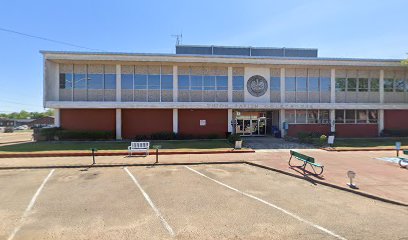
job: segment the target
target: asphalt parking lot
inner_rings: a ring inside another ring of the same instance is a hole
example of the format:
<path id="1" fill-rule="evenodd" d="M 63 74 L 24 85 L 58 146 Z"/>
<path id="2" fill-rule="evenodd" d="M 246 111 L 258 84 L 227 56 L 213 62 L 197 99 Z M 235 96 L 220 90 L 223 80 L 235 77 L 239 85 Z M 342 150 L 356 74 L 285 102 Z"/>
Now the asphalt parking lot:
<path id="1" fill-rule="evenodd" d="M 314 185 L 306 181 L 244 164 L 207 165 L 91 168 L 71 168 L 24 170 L 0 170 L 0 239 L 193 239 L 401 239 L 408 238 L 408 208 L 377 201 L 320 185 Z"/>

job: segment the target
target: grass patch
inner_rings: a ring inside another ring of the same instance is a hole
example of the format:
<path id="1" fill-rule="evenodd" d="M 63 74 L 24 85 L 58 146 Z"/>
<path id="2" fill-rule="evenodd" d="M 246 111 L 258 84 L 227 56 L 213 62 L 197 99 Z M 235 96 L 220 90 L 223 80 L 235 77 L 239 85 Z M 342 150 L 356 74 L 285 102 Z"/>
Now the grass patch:
<path id="1" fill-rule="evenodd" d="M 0 153 L 10 152 L 32 152 L 55 151 L 88 151 L 92 148 L 96 148 L 99 150 L 119 150 L 126 151 L 131 142 L 76 142 L 62 141 L 48 142 L 44 142 L 34 142 L 24 143 L 2 146 L 0 146 Z M 224 139 L 218 139 L 216 140 L 183 140 L 161 141 L 151 141 L 150 147 L 152 148 L 153 145 L 161 145 L 163 149 L 193 150 L 208 149 L 212 149 L 231 148 L 234 146 Z"/>
<path id="2" fill-rule="evenodd" d="M 335 139 L 334 147 L 337 149 L 342 149 L 363 148 L 395 148 L 395 142 L 399 141 L 400 143 L 401 141 L 401 149 L 408 149 L 408 138 L 372 138 L 362 139 L 364 138 L 355 139 L 349 138 L 351 139 Z"/>

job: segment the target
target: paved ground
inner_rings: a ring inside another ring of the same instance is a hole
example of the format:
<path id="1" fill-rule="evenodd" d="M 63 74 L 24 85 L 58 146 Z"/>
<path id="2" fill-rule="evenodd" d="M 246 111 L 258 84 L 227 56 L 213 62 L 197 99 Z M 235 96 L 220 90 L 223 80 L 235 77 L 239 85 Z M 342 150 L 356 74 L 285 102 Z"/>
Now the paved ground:
<path id="1" fill-rule="evenodd" d="M 93 168 L 70 169 L 12 170 L 0 170 L 0 239 L 208 239 L 400 239 L 408 237 L 408 229 L 405 224 L 408 217 L 408 208 L 384 203 L 319 185 L 314 185 L 306 181 L 244 164 L 229 164 L 227 165 L 213 165 Z"/>
<path id="2" fill-rule="evenodd" d="M 31 141 L 32 137 L 32 131 L 16 131 L 12 133 L 0 133 L 0 145 L 2 145 L 18 143 Z"/>
<path id="3" fill-rule="evenodd" d="M 321 163 L 325 166 L 325 170 L 321 178 L 317 178 L 310 176 L 307 177 L 308 180 L 316 180 L 332 184 L 343 187 L 347 187 L 348 178 L 346 174 L 348 170 L 354 170 L 357 174 L 355 181 L 359 188 L 359 191 L 408 204 L 408 169 L 400 168 L 398 164 L 380 160 L 377 158 L 394 156 L 395 152 L 391 151 L 355 152 L 329 152 L 321 150 L 311 149 L 300 149 L 299 151 L 309 155 L 315 157 L 317 162 Z M 224 154 L 206 154 L 164 155 L 159 157 L 159 162 L 172 164 L 177 163 L 221 162 L 240 161 L 248 161 L 283 171 L 303 177 L 303 172 L 298 169 L 289 168 L 287 162 L 289 158 L 289 150 L 265 150 L 254 153 Z M 92 157 L 47 157 L 45 158 L 18 158 L 0 159 L 0 168 L 15 167 L 40 166 L 89 166 L 92 162 Z M 155 156 L 141 157 L 110 156 L 102 157 L 97 156 L 96 160 L 97 164 L 110 165 L 135 164 L 151 164 L 155 162 Z"/>
<path id="4" fill-rule="evenodd" d="M 304 144 L 286 141 L 280 138 L 277 138 L 269 136 L 261 136 L 259 137 L 244 137 L 244 146 L 247 147 L 257 150 L 274 149 L 307 149 L 316 148 L 313 146 L 308 144 Z"/>

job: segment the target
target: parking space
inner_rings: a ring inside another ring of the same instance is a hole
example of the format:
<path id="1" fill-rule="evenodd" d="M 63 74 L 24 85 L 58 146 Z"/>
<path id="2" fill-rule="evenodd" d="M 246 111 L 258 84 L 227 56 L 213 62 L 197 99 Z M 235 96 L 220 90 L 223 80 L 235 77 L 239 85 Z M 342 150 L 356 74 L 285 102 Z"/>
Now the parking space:
<path id="1" fill-rule="evenodd" d="M 0 170 L 0 186 L 2 190 L 0 194 L 0 239 L 177 239 L 283 239 L 399 239 L 408 236 L 408 229 L 403 224 L 408 217 L 408 208 L 380 202 L 319 185 L 314 185 L 306 181 L 244 164 L 231 164 L 223 165 L 208 165 L 130 167 L 29 170 Z"/>

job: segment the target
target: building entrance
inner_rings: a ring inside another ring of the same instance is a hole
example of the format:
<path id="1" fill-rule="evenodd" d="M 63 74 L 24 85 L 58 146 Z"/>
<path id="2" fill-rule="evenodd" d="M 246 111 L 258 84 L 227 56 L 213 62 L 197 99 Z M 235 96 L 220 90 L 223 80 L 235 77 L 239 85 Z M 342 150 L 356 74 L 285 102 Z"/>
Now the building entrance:
<path id="1" fill-rule="evenodd" d="M 235 130 L 236 134 L 239 134 L 245 136 L 262 136 L 266 135 L 267 131 L 267 123 L 266 112 L 236 112 L 235 115 L 235 120 L 236 126 Z"/>

